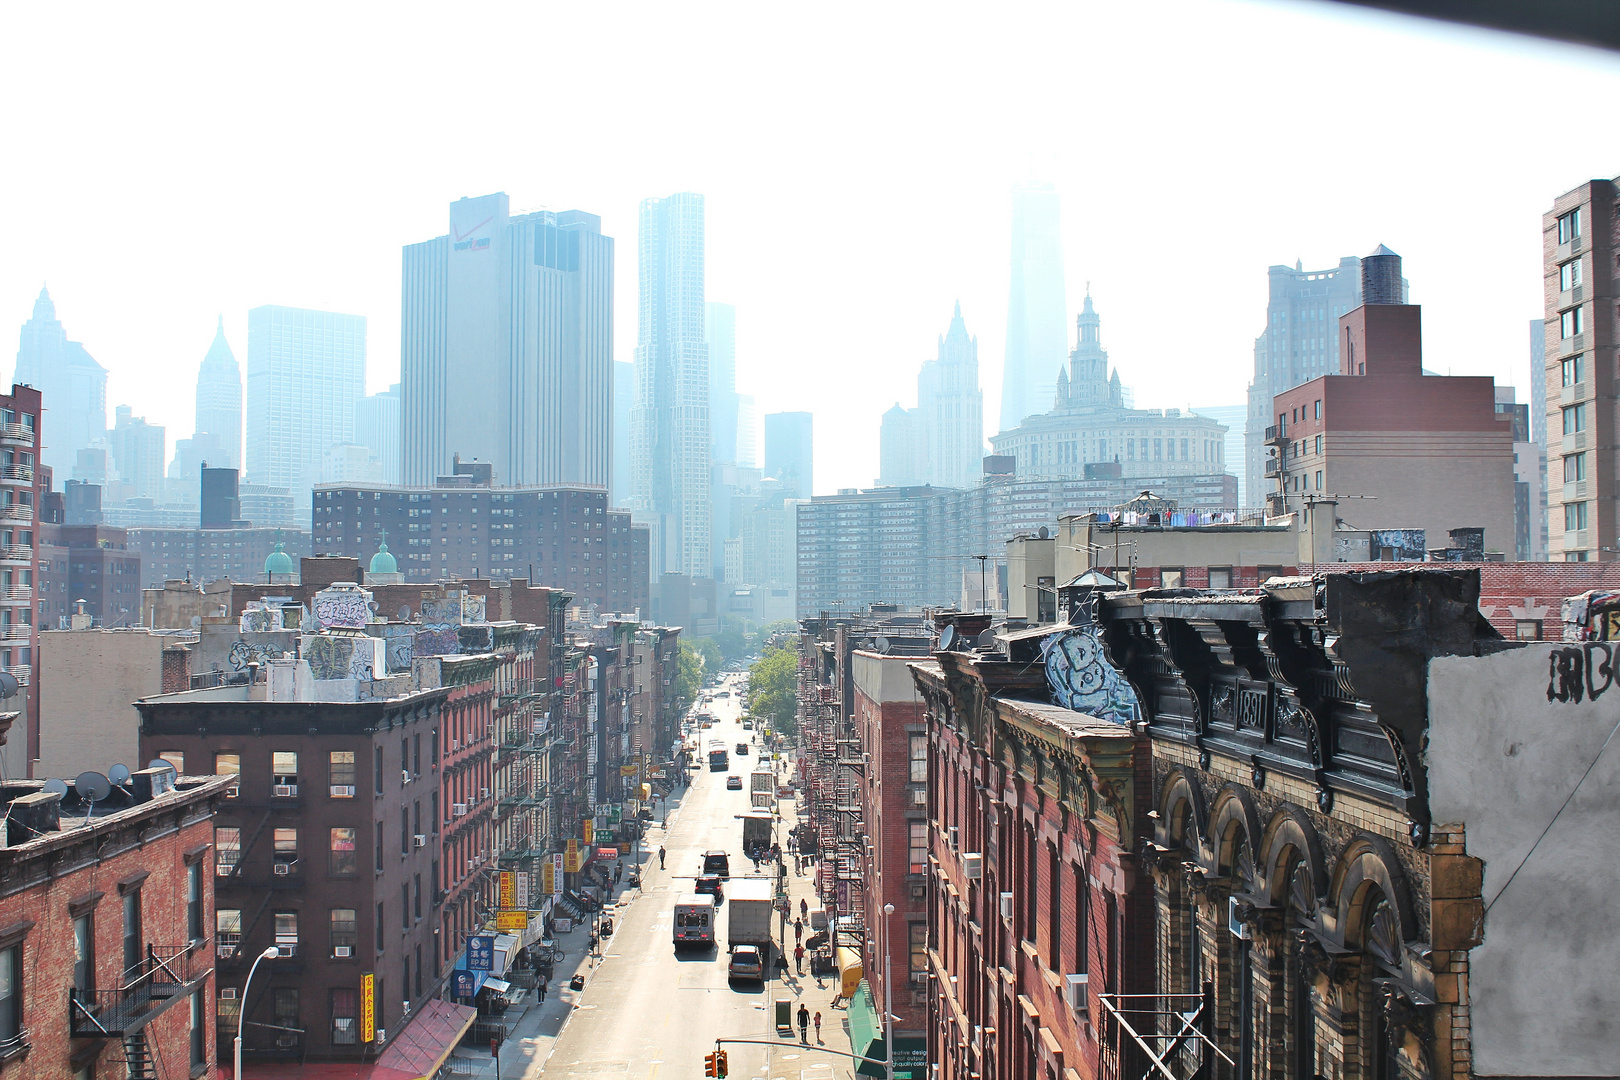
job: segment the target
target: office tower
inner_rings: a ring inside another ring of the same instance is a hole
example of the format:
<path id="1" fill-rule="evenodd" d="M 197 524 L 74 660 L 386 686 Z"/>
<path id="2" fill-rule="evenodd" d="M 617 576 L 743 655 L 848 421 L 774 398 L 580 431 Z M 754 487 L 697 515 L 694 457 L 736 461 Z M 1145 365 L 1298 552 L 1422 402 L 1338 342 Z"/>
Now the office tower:
<path id="1" fill-rule="evenodd" d="M 324 453 L 332 445 L 354 441 L 355 404 L 364 394 L 366 319 L 362 316 L 276 306 L 262 306 L 249 311 L 246 475 L 253 483 L 289 488 L 302 521 L 307 493 L 319 479 Z"/>
<path id="2" fill-rule="evenodd" d="M 362 397 L 356 404 L 354 442 L 371 450 L 379 459 L 382 481 L 391 484 L 401 483 L 400 439 L 401 435 L 400 384 L 394 383 L 387 391 Z"/>
<path id="3" fill-rule="evenodd" d="M 1529 320 L 1530 354 L 1530 437 L 1536 447 L 1539 461 L 1539 486 L 1533 494 L 1532 557 L 1533 561 L 1545 561 L 1549 558 L 1548 489 L 1547 388 L 1545 323 L 1543 319 Z"/>
<path id="4" fill-rule="evenodd" d="M 508 196 L 498 193 L 451 203 L 448 234 L 403 248 L 401 366 L 403 482 L 421 486 L 451 472 L 453 460 L 489 462 L 501 484 L 579 484 L 607 488 L 611 473 L 613 240 L 601 234 L 599 217 L 578 210 L 510 215 Z"/>
<path id="5" fill-rule="evenodd" d="M 130 405 L 119 405 L 115 411 L 115 427 L 108 437 L 111 445 L 113 461 L 121 482 L 125 487 L 126 497 L 161 499 L 166 453 L 166 432 L 164 426 L 148 424 L 142 417 L 134 417 Z"/>
<path id="6" fill-rule="evenodd" d="M 746 464 L 738 460 L 738 451 L 741 421 L 735 375 L 735 324 L 736 310 L 734 305 L 708 301 L 706 305 L 706 339 L 709 349 L 711 439 L 713 447 L 713 461 L 717 464 Z"/>
<path id="7" fill-rule="evenodd" d="M 200 489 L 200 528 L 206 530 L 235 528 L 243 524 L 238 493 L 238 471 L 233 468 L 204 467 L 200 471 L 199 485 Z"/>
<path id="8" fill-rule="evenodd" d="M 1190 411 L 1194 414 L 1212 419 L 1227 427 L 1224 439 L 1224 460 L 1229 463 L 1240 463 L 1244 461 L 1246 450 L 1246 431 L 1248 408 L 1246 404 L 1225 406 L 1196 407 Z M 1237 506 L 1249 507 L 1246 469 L 1239 467 L 1236 476 L 1238 483 Z M 1263 491 L 1260 498 L 1254 505 L 1263 505 Z"/>
<path id="9" fill-rule="evenodd" d="M 646 200 L 641 204 L 639 238 L 639 338 L 635 355 L 637 386 L 636 403 L 632 416 L 632 509 L 653 531 L 653 576 L 672 571 L 702 578 L 712 574 L 710 520 L 711 443 L 709 405 L 710 384 L 706 341 L 704 203 L 702 195 L 679 193 L 665 198 Z"/>
<path id="10" fill-rule="evenodd" d="M 1245 496 L 1257 504 L 1273 486 L 1263 473 L 1267 456 L 1264 440 L 1265 428 L 1274 423 L 1272 407 L 1275 396 L 1310 379 L 1339 372 L 1339 339 L 1336 333 L 1338 317 L 1361 304 L 1361 259 L 1344 256 L 1333 269 L 1305 271 L 1298 260 L 1294 268 L 1276 264 L 1268 269 L 1268 298 L 1266 329 L 1255 339 L 1253 376 L 1248 389 L 1248 416 L 1245 428 L 1245 452 L 1242 464 Z"/>
<path id="11" fill-rule="evenodd" d="M 51 444 L 42 449 L 42 463 L 64 478 L 72 473 L 78 451 L 106 435 L 106 372 L 79 343 L 68 340 L 47 290 L 42 287 L 31 316 L 22 329 L 13 382 L 39 389 L 46 407 L 51 413 Z"/>
<path id="12" fill-rule="evenodd" d="M 226 340 L 221 316 L 213 340 L 200 367 L 196 387 L 195 430 L 194 439 L 198 439 L 205 434 L 213 437 L 212 443 L 221 451 L 208 459 L 210 466 L 237 470 L 241 465 L 243 414 L 242 382 L 238 363 Z"/>
<path id="13" fill-rule="evenodd" d="M 1536 553 L 1540 515 L 1537 511 L 1537 496 L 1543 507 L 1546 499 L 1541 491 L 1542 456 L 1530 433 L 1530 404 L 1516 402 L 1516 391 L 1514 386 L 1499 386 L 1495 388 L 1496 413 L 1510 417 L 1513 433 L 1514 515 L 1515 534 L 1512 561 L 1543 561 L 1544 554 L 1538 558 Z"/>
<path id="14" fill-rule="evenodd" d="M 979 386 L 976 338 L 968 336 L 958 302 L 947 333 L 939 338 L 937 359 L 924 362 L 918 377 L 918 406 L 912 411 L 892 409 L 884 415 L 881 437 L 880 485 L 895 486 L 919 483 L 947 487 L 969 487 L 978 482 L 984 456 L 982 391 Z"/>
<path id="15" fill-rule="evenodd" d="M 807 499 L 813 496 L 813 414 L 809 412 L 782 412 L 765 415 L 764 420 L 764 470 L 766 476 L 780 481 L 791 489 L 791 498 Z"/>
<path id="16" fill-rule="evenodd" d="M 635 363 L 627 361 L 615 361 L 613 365 L 613 458 L 610 503 L 616 507 L 629 507 L 631 495 L 631 416 L 635 398 Z"/>
<path id="17" fill-rule="evenodd" d="M 1060 230 L 1060 201 L 1053 185 L 1031 182 L 1015 187 L 1012 198 L 1011 275 L 999 431 L 1008 431 L 1018 426 L 1026 417 L 1050 409 L 1056 383 L 1068 350 L 1064 268 Z"/>
<path id="18" fill-rule="evenodd" d="M 1549 556 L 1552 561 L 1612 561 L 1620 547 L 1620 523 L 1616 502 L 1619 474 L 1614 453 L 1617 421 L 1614 399 L 1620 388 L 1615 369 L 1615 326 L 1608 314 L 1616 310 L 1615 229 L 1617 181 L 1593 179 L 1558 197 L 1543 218 L 1544 280 L 1545 299 L 1543 369 L 1547 387 L 1558 391 L 1556 399 L 1546 402 L 1546 428 L 1549 469 Z"/>
<path id="19" fill-rule="evenodd" d="M 759 467 L 758 454 L 758 416 L 755 396 L 750 394 L 737 394 L 737 442 L 736 463 L 739 467 L 754 468 Z"/>

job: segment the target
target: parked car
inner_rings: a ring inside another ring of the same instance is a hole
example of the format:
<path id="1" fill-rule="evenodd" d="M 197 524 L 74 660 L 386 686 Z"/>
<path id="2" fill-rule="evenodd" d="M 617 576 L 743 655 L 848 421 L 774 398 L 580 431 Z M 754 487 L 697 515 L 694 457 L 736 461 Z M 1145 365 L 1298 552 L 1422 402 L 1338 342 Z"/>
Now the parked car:
<path id="1" fill-rule="evenodd" d="M 726 780 L 726 788 L 729 790 L 741 790 L 744 785 L 740 776 L 734 774 L 728 776 Z"/>
<path id="2" fill-rule="evenodd" d="M 719 874 L 704 874 L 697 876 L 694 889 L 695 893 L 702 895 L 710 895 L 714 897 L 717 904 L 724 902 L 723 886 Z"/>
<path id="3" fill-rule="evenodd" d="M 764 975 L 763 958 L 758 947 L 751 945 L 739 945 L 732 951 L 728 967 L 728 978 L 733 981 L 738 979 L 763 981 Z"/>

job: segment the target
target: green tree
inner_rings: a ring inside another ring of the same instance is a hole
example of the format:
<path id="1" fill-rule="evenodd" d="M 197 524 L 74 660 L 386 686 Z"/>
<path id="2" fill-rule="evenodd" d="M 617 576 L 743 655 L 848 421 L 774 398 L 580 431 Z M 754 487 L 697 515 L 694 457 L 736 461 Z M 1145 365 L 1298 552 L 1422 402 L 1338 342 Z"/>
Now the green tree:
<path id="1" fill-rule="evenodd" d="M 720 670 L 723 665 L 723 659 L 720 647 L 713 638 L 705 637 L 693 637 L 689 643 L 702 660 L 704 675 L 711 675 Z"/>
<path id="2" fill-rule="evenodd" d="M 751 714 L 768 721 L 773 730 L 792 735 L 796 730 L 798 652 L 796 643 L 785 647 L 771 648 L 750 668 L 748 688 Z"/>
<path id="3" fill-rule="evenodd" d="M 679 642 L 679 651 L 674 690 L 678 712 L 684 714 L 695 700 L 702 683 L 704 667 L 702 655 L 687 641 L 683 639 Z"/>

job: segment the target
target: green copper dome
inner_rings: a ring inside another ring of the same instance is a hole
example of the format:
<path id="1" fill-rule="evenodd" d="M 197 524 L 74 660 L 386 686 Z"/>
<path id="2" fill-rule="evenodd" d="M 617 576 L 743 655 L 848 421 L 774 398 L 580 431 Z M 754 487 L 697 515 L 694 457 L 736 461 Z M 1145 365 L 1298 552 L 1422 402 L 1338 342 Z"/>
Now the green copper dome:
<path id="1" fill-rule="evenodd" d="M 373 575 L 392 574 L 398 574 L 397 561 L 387 548 L 386 541 L 384 540 L 379 542 L 379 548 L 370 561 L 368 573 Z"/>
<path id="2" fill-rule="evenodd" d="M 278 541 L 272 552 L 267 558 L 264 565 L 265 574 L 273 577 L 277 575 L 291 575 L 295 573 L 295 569 L 292 559 L 284 552 L 284 544 Z"/>

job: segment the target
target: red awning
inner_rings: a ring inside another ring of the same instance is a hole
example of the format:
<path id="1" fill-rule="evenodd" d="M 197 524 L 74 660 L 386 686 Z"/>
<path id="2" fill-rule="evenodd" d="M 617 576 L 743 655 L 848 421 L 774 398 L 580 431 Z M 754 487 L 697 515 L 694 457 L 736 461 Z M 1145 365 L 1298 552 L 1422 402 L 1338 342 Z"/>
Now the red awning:
<path id="1" fill-rule="evenodd" d="M 404 1028 L 390 1039 L 389 1044 L 377 1061 L 377 1073 L 367 1080 L 393 1080 L 395 1070 L 402 1076 L 431 1079 L 476 1018 L 477 1009 L 432 998 Z"/>
<path id="2" fill-rule="evenodd" d="M 243 1069 L 244 1080 L 417 1080 L 419 1074 L 383 1068 L 372 1062 L 326 1063 L 264 1062 L 245 1062 Z M 220 1064 L 220 1076 L 225 1080 L 233 1080 L 228 1051 Z"/>

